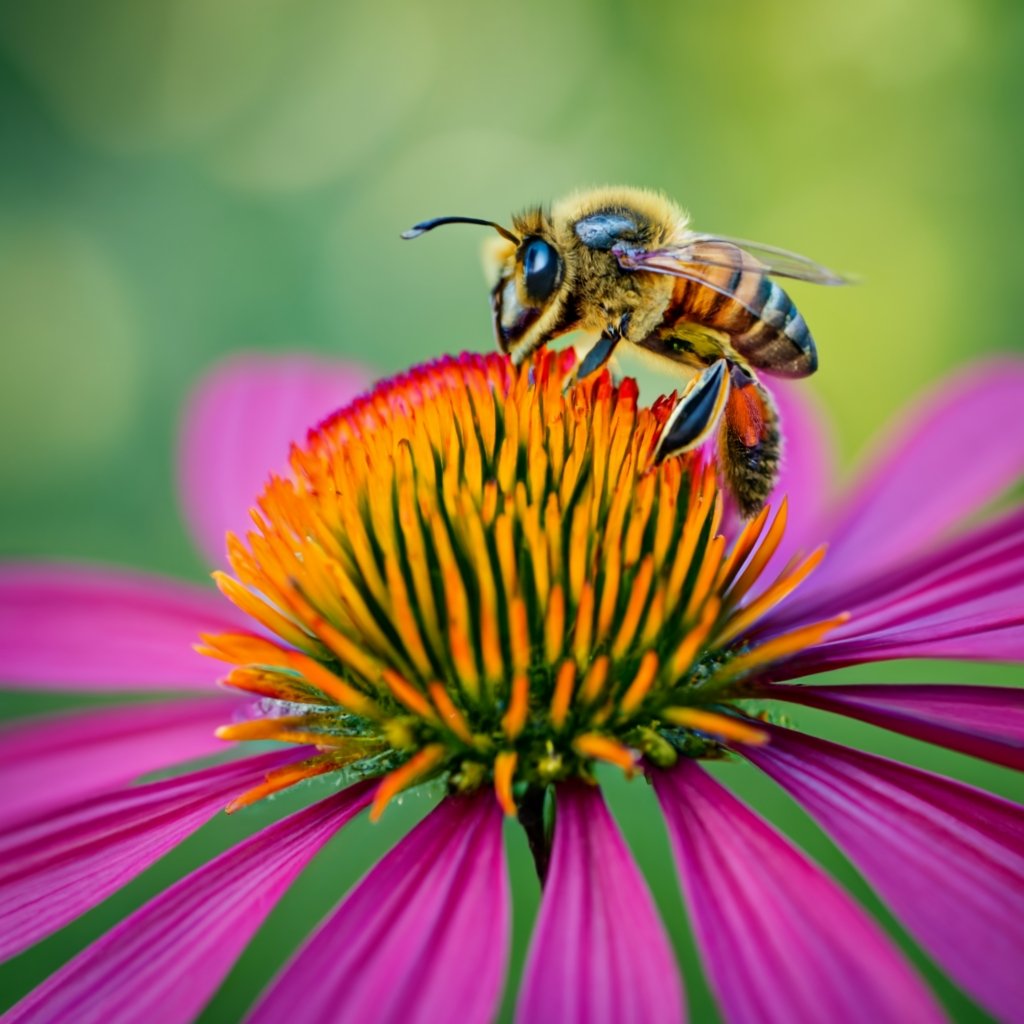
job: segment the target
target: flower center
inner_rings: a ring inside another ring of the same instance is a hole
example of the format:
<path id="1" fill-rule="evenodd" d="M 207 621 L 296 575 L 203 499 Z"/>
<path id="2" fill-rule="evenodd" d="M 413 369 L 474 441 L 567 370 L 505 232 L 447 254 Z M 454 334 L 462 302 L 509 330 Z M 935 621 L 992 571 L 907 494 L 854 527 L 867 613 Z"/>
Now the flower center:
<path id="1" fill-rule="evenodd" d="M 223 727 L 219 735 L 232 740 L 275 740 L 313 745 L 310 758 L 280 771 L 233 803 L 241 806 L 307 777 L 336 771 L 361 777 L 383 776 L 373 813 L 404 788 L 443 773 L 458 790 L 493 784 L 504 809 L 513 814 L 517 793 L 572 776 L 589 777 L 598 760 L 632 771 L 643 756 L 657 764 L 721 754 L 724 744 L 763 742 L 757 719 L 742 711 L 742 681 L 751 671 L 818 640 L 835 621 L 756 644 L 749 637 L 762 614 L 793 590 L 820 560 L 821 551 L 791 566 L 744 604 L 784 533 L 785 504 L 770 523 L 767 509 L 745 526 L 730 548 L 719 531 L 722 507 L 713 465 L 696 453 L 655 463 L 653 450 L 673 400 L 640 408 L 634 381 L 613 386 L 607 374 L 566 388 L 572 354 L 544 352 L 531 366 L 516 369 L 501 355 L 447 358 L 387 382 L 327 420 L 291 453 L 291 476 L 271 479 L 253 513 L 256 530 L 227 542 L 235 577 L 215 574 L 222 591 L 264 628 L 258 633 L 205 636 L 202 651 L 234 664 L 226 683 L 261 696 L 263 717 Z"/>

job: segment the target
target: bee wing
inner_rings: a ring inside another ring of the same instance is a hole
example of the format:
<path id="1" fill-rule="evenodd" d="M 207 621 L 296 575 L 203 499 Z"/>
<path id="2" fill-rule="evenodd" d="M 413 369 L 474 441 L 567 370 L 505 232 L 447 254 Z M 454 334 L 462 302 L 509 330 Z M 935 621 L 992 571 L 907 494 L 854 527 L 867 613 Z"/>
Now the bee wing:
<path id="1" fill-rule="evenodd" d="M 849 284 L 850 280 L 800 255 L 758 243 L 722 236 L 700 235 L 690 233 L 683 244 L 654 250 L 641 250 L 618 247 L 612 249 L 623 269 L 636 269 L 696 280 L 702 267 L 716 267 L 765 276 L 785 277 L 830 286 Z M 713 287 L 702 276 L 698 282 Z"/>
<path id="2" fill-rule="evenodd" d="M 829 286 L 837 286 L 851 283 L 849 279 L 801 255 L 779 248 L 751 241 L 710 234 L 687 233 L 685 242 L 674 251 L 682 262 L 759 272 L 772 276 L 789 278 Z"/>
<path id="3" fill-rule="evenodd" d="M 751 278 L 763 283 L 773 271 L 753 254 L 724 239 L 699 236 L 699 240 L 680 245 L 653 250 L 636 249 L 623 246 L 613 247 L 612 251 L 622 269 L 651 272 L 684 279 L 725 296 L 747 311 L 755 321 L 767 324 L 770 330 L 763 331 L 752 339 L 744 334 L 734 335 L 731 340 L 737 351 L 754 367 L 783 376 L 800 377 L 814 372 L 816 361 L 814 344 L 803 320 L 782 288 L 773 282 L 764 296 L 764 289 L 750 289 Z M 758 296 L 756 308 L 736 293 Z M 772 321 L 765 318 L 769 307 L 774 315 Z M 732 275 L 720 273 L 721 269 L 732 270 Z M 790 314 L 780 321 L 782 313 Z"/>
<path id="4" fill-rule="evenodd" d="M 616 247 L 611 249 L 622 269 L 645 271 L 685 279 L 732 299 L 754 316 L 759 316 L 758 311 L 738 298 L 731 287 L 717 283 L 707 277 L 704 268 L 711 266 L 722 266 L 767 277 L 766 269 L 751 257 L 746 257 L 748 262 L 741 262 L 743 254 L 732 256 L 731 263 L 698 261 L 690 257 L 689 246 L 654 250 L 644 250 Z"/>

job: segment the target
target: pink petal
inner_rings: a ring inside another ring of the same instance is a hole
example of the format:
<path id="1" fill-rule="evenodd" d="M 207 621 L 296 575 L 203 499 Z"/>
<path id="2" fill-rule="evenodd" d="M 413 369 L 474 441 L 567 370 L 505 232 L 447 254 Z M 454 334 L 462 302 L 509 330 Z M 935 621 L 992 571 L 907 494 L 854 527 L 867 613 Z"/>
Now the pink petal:
<path id="1" fill-rule="evenodd" d="M 830 580 L 854 581 L 922 551 L 948 530 L 986 506 L 1021 478 L 1024 467 L 1024 432 L 1021 428 L 1021 410 L 1024 405 L 1024 361 L 1004 357 L 966 369 L 925 398 L 882 443 L 879 456 L 863 476 L 826 533 L 831 545 L 829 556 L 818 575 L 817 587 Z"/>
<path id="2" fill-rule="evenodd" d="M 778 483 L 768 500 L 774 509 L 784 496 L 788 498 L 787 527 L 779 549 L 764 571 L 764 579 L 772 579 L 798 550 L 808 552 L 821 543 L 821 523 L 835 488 L 835 467 L 838 458 L 828 417 L 805 385 L 773 380 L 771 386 L 779 411 L 783 437 L 783 455 Z"/>
<path id="3" fill-rule="evenodd" d="M 148 773 L 224 750 L 227 745 L 215 737 L 214 729 L 234 719 L 241 702 L 235 698 L 204 699 L 104 707 L 98 710 L 36 717 L 10 725 L 0 732 L 0 791 L 5 795 L 0 806 L 0 831 L 27 819 L 50 816 L 57 810 L 93 794 L 118 787 Z"/>
<path id="4" fill-rule="evenodd" d="M 939 624 L 929 623 L 917 628 L 882 631 L 861 637 L 825 643 L 809 648 L 772 670 L 772 678 L 782 681 L 853 665 L 911 658 L 953 659 L 992 662 L 1024 662 L 1024 628 L 1021 614 L 1005 615 L 972 615 Z"/>
<path id="5" fill-rule="evenodd" d="M 886 685 L 786 686 L 777 685 L 766 688 L 763 693 L 767 698 L 791 701 L 854 718 L 903 734 L 1024 771 L 1024 688 L 946 685 Z"/>
<path id="6" fill-rule="evenodd" d="M 929 993 L 879 927 L 816 865 L 693 762 L 685 758 L 671 771 L 654 773 L 653 780 L 665 816 L 688 907 L 711 979 L 727 1020 L 787 1024 L 830 1022 L 924 1022 L 944 1019 Z"/>
<path id="7" fill-rule="evenodd" d="M 432 1024 L 437 1021 L 484 1022 L 492 1020 L 501 994 L 508 949 L 508 888 L 502 834 L 502 816 L 491 793 L 482 791 L 471 797 L 449 797 L 368 873 L 273 982 L 249 1020 L 275 1023 L 294 1018 L 298 1006 L 303 1024 L 340 1020 Z"/>
<path id="8" fill-rule="evenodd" d="M 105 899 L 201 826 L 237 794 L 263 781 L 266 771 L 304 755 L 292 751 L 256 757 L 86 800 L 59 816 L 32 821 L 0 834 L 0 958 L 6 958 L 38 941 Z"/>
<path id="9" fill-rule="evenodd" d="M 850 588 L 836 587 L 784 605 L 764 619 L 757 633 L 761 639 L 848 610 L 851 614 L 850 622 L 829 634 L 827 641 L 804 651 L 772 671 L 773 679 L 789 679 L 854 664 L 900 658 L 955 658 L 992 661 L 1024 661 L 1024 508 L 980 527 L 921 556 L 879 573 Z"/>
<path id="10" fill-rule="evenodd" d="M 525 971 L 516 1019 L 524 1024 L 554 1020 L 563 1024 L 621 1024 L 631 1022 L 676 1024 L 686 1018 L 682 990 L 676 959 L 647 887 L 605 805 L 598 788 L 571 781 L 558 786 L 557 813 L 551 865 Z"/>
<path id="11" fill-rule="evenodd" d="M 216 990 L 263 920 L 309 861 L 337 831 L 369 802 L 374 787 L 365 783 L 317 803 L 269 827 L 216 858 L 156 897 L 91 945 L 17 1004 L 5 1017 L 5 1022 L 127 1021 L 149 1020 L 167 1024 L 192 1021 Z"/>
<path id="12" fill-rule="evenodd" d="M 783 729 L 772 728 L 770 745 L 743 750 L 746 756 L 780 783 L 822 826 L 878 890 L 907 928 L 968 993 L 997 1017 L 1018 1020 L 1024 992 L 1024 810 L 1013 803 L 943 777 Z"/>
<path id="13" fill-rule="evenodd" d="M 800 587 L 794 595 L 771 612 L 761 623 L 759 634 L 770 635 L 843 612 L 851 612 L 852 618 L 848 631 L 871 621 L 901 621 L 936 602 L 956 607 L 964 594 L 987 593 L 1001 576 L 1007 578 L 1010 586 L 1019 581 L 1024 561 L 1024 508 L 1019 508 L 897 565 L 887 567 L 852 585 L 840 580 L 825 588 L 814 589 L 814 575 Z"/>
<path id="14" fill-rule="evenodd" d="M 852 614 L 849 622 L 829 634 L 827 641 L 806 650 L 772 672 L 775 679 L 794 678 L 827 669 L 890 658 L 955 657 L 983 660 L 1024 660 L 1024 512 L 1023 508 L 920 557 L 849 589 L 813 595 L 798 603 L 796 608 L 765 618 L 758 633 L 763 638 L 847 609 Z"/>
<path id="15" fill-rule="evenodd" d="M 0 644 L 4 685 L 24 688 L 130 690 L 159 688 L 211 690 L 224 667 L 192 650 L 201 632 L 237 631 L 245 621 L 215 590 L 125 571 L 58 565 L 16 565 L 0 568 Z"/>
<path id="16" fill-rule="evenodd" d="M 202 380 L 190 400 L 183 419 L 179 451 L 179 477 L 186 518 L 203 555 L 215 566 L 225 562 L 225 534 L 229 530 L 242 534 L 252 525 L 247 515 L 271 473 L 285 470 L 290 443 L 303 440 L 308 429 L 367 389 L 372 376 L 360 367 L 307 357 L 278 357 L 252 354 L 230 358 Z"/>

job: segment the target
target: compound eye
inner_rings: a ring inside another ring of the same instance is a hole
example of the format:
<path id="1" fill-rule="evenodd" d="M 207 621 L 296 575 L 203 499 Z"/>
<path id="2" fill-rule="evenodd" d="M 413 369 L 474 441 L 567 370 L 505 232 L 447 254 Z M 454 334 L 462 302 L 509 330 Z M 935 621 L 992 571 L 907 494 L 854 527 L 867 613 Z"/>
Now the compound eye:
<path id="1" fill-rule="evenodd" d="M 533 237 L 525 245 L 522 258 L 525 288 L 528 296 L 535 301 L 542 301 L 548 299 L 556 289 L 561 279 L 561 261 L 555 249 L 543 239 Z"/>

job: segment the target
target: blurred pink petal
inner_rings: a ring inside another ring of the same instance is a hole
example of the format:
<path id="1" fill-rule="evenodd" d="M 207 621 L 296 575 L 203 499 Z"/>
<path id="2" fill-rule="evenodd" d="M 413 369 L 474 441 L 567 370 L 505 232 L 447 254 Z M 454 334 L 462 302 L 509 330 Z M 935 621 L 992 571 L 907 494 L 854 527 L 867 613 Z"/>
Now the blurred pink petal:
<path id="1" fill-rule="evenodd" d="M 830 686 L 770 686 L 763 691 L 767 697 L 799 703 L 861 720 L 906 735 L 1024 771 L 1024 689 L 1004 687 L 912 684 L 908 685 L 864 685 Z"/>
<path id="2" fill-rule="evenodd" d="M 155 1021 L 166 1024 L 191 1022 L 216 990 L 258 927 L 301 871 L 332 836 L 370 801 L 373 785 L 364 783 L 320 802 L 274 824 L 207 863 L 149 902 L 74 958 L 21 1001 L 3 1018 L 9 1022 Z"/>
<path id="3" fill-rule="evenodd" d="M 653 772 L 654 785 L 664 813 L 699 946 L 726 1019 L 731 1022 L 794 1024 L 881 1022 L 936 1021 L 944 1018 L 923 984 L 882 931 L 850 897 L 787 840 L 708 775 L 697 763 L 684 758 L 672 770 Z"/>
<path id="4" fill-rule="evenodd" d="M 222 671 L 214 661 L 191 650 L 202 632 L 237 631 L 248 622 L 211 588 L 203 588 L 158 577 L 120 570 L 51 565 L 15 565 L 0 567 L 0 648 L 3 652 L 2 679 L 6 687 L 60 690 L 210 689 Z"/>
<path id="5" fill-rule="evenodd" d="M 783 438 L 783 455 L 778 483 L 768 500 L 773 509 L 777 508 L 782 498 L 787 497 L 787 527 L 781 544 L 764 572 L 764 580 L 772 579 L 798 551 L 809 552 L 821 542 L 821 522 L 835 491 L 837 455 L 829 419 L 814 397 L 803 386 L 783 381 L 773 381 L 771 386 L 780 414 Z"/>
<path id="6" fill-rule="evenodd" d="M 31 821 L 0 835 L 0 958 L 6 959 L 43 938 L 102 901 L 199 828 L 238 793 L 262 782 L 267 771 L 302 757 L 301 750 L 249 758 L 170 779 L 91 798 L 54 817 Z"/>
<path id="7" fill-rule="evenodd" d="M 115 788 L 148 773 L 224 750 L 227 745 L 213 735 L 216 727 L 230 721 L 242 702 L 231 697 L 104 707 L 100 709 L 23 719 L 0 730 L 0 791 L 5 795 L 0 806 L 0 831 L 27 819 L 52 816 L 53 812 L 93 794 Z"/>
<path id="8" fill-rule="evenodd" d="M 998 1018 L 1018 1019 L 1024 997 L 1024 808 L 947 778 L 787 730 L 773 727 L 769 745 L 743 750 L 747 757 L 784 787 L 823 827 L 863 873 L 905 926 L 959 984 Z"/>
<path id="9" fill-rule="evenodd" d="M 501 814 L 492 793 L 485 788 L 471 797 L 448 797 L 374 868 L 333 912 L 268 989 L 249 1020 L 268 1024 L 298 1017 L 306 1024 L 343 1020 L 431 1024 L 442 1020 L 470 1024 L 492 1021 L 501 995 L 507 958 L 509 909 Z"/>
<path id="10" fill-rule="evenodd" d="M 557 788 L 556 822 L 551 862 L 523 980 L 516 1018 L 522 1024 L 551 1020 L 566 1024 L 619 1024 L 626 1021 L 677 1024 L 686 1017 L 677 961 L 648 889 L 597 788 L 578 782 L 565 782 Z"/>
<path id="11" fill-rule="evenodd" d="M 248 514 L 271 473 L 285 471 L 290 443 L 304 440 L 308 430 L 370 386 L 372 376 L 360 367 L 311 357 L 248 355 L 230 358 L 201 381 L 191 398 L 183 418 L 179 451 L 179 480 L 186 519 L 204 557 L 213 565 L 222 565 L 225 560 L 225 534 L 229 529 L 241 535 L 252 526 Z"/>
<path id="12" fill-rule="evenodd" d="M 829 555 L 814 581 L 814 590 L 840 577 L 849 583 L 926 549 L 943 534 L 978 512 L 1020 479 L 1024 470 L 1024 430 L 1021 425 L 1021 411 L 1024 406 L 1024 361 L 1006 358 L 968 367 L 920 401 L 903 422 L 886 433 L 878 457 L 840 505 L 832 526 L 824 532 L 831 545 Z"/>

